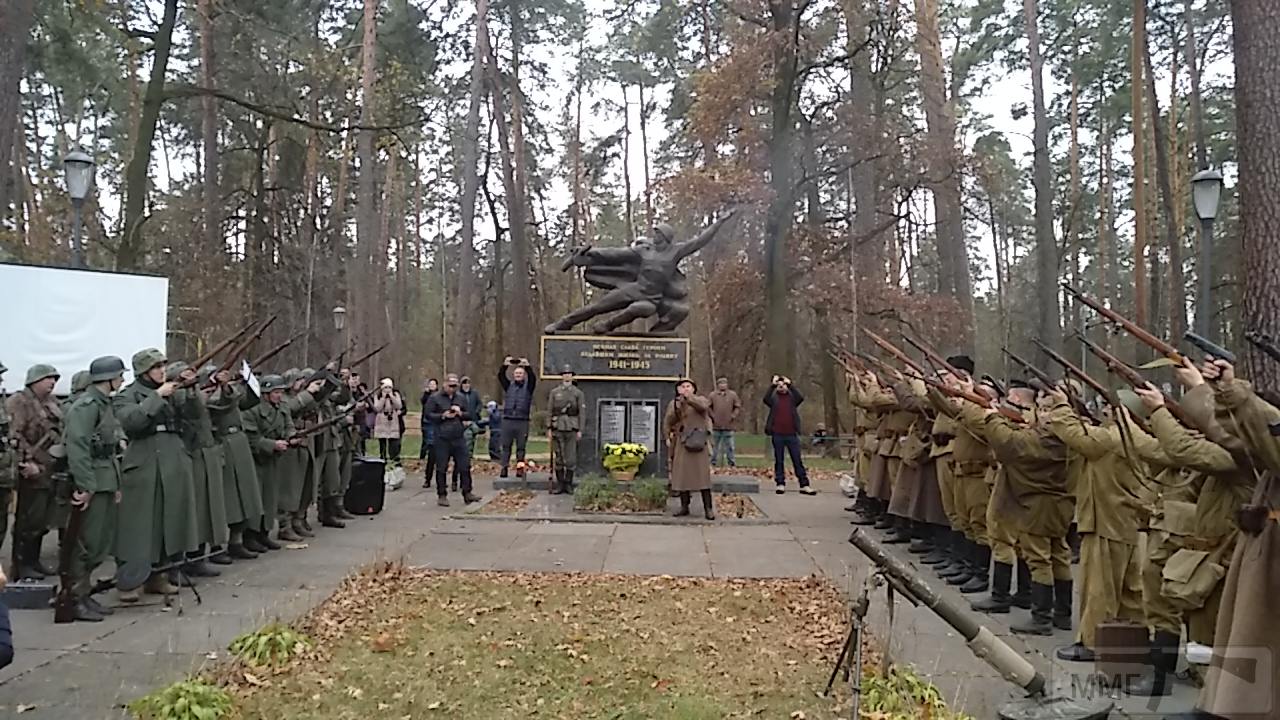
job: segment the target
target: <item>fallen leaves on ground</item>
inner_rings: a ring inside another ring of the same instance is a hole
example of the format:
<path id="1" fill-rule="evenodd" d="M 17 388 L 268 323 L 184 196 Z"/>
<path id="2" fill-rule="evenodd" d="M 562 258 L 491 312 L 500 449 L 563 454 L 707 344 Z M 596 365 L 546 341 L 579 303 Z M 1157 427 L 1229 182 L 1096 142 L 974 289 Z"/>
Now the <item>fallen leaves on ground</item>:
<path id="1" fill-rule="evenodd" d="M 524 490 L 499 492 L 495 498 L 482 506 L 476 513 L 480 514 L 517 514 L 527 507 L 534 497 L 534 492 Z"/>
<path id="2" fill-rule="evenodd" d="M 731 517 L 744 519 L 759 518 L 764 516 L 751 498 L 742 494 L 727 494 L 721 493 L 716 497 L 715 504 L 717 513 L 722 517 Z"/>

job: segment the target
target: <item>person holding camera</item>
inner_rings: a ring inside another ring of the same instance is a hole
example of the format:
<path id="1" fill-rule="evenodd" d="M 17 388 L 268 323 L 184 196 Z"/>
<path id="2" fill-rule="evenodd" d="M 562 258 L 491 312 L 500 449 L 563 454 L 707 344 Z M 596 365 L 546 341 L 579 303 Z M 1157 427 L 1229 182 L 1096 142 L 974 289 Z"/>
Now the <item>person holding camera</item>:
<path id="1" fill-rule="evenodd" d="M 474 420 L 467 408 L 463 407 L 459 389 L 458 375 L 449 374 L 443 388 L 428 399 L 424 412 L 435 427 L 435 475 L 438 506 L 449 507 L 446 480 L 450 458 L 458 468 L 464 502 L 469 504 L 479 500 L 472 493 L 472 478 L 465 434 L 465 427 Z"/>
<path id="2" fill-rule="evenodd" d="M 691 491 L 700 491 L 705 519 L 715 519 L 711 490 L 711 456 L 709 450 L 709 438 L 712 425 L 710 399 L 697 394 L 696 384 L 690 379 L 682 379 L 677 385 L 677 395 L 667 407 L 664 417 L 664 430 L 673 447 L 670 471 L 671 489 L 679 494 L 681 508 L 673 514 L 679 517 L 690 515 Z"/>
<path id="3" fill-rule="evenodd" d="M 375 413 L 374 430 L 374 437 L 378 440 L 380 457 L 388 464 L 398 465 L 400 461 L 401 434 L 400 416 L 404 406 L 403 396 L 394 388 L 393 380 L 384 377 L 373 399 L 373 409 Z"/>
<path id="4" fill-rule="evenodd" d="M 785 494 L 785 453 L 790 455 L 793 468 L 800 486 L 800 492 L 805 495 L 816 495 L 816 490 L 811 487 L 801 454 L 800 432 L 801 426 L 798 408 L 804 401 L 804 397 L 793 385 L 789 377 L 774 375 L 763 401 L 769 409 L 765 427 L 766 434 L 771 438 L 774 457 L 774 475 L 777 494 Z"/>
<path id="5" fill-rule="evenodd" d="M 528 360 L 524 358 L 515 358 L 508 356 L 498 371 L 498 378 L 504 393 L 501 439 L 502 449 L 500 478 L 508 477 L 512 448 L 515 444 L 518 477 L 523 477 L 529 426 L 537 380 Z"/>

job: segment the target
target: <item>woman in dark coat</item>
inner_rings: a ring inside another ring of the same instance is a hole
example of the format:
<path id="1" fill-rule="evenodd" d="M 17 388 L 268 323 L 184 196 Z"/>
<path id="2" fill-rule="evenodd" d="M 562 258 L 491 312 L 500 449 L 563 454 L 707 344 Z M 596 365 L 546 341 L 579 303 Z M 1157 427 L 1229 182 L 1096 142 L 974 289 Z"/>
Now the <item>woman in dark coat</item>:
<path id="1" fill-rule="evenodd" d="M 706 397 L 698 395 L 695 383 L 685 378 L 677 384 L 677 396 L 668 406 L 664 419 L 665 434 L 674 450 L 670 470 L 671 488 L 679 494 L 681 506 L 675 516 L 688 516 L 692 491 L 700 491 L 706 520 L 715 519 L 711 491 L 710 456 L 707 440 L 711 431 L 710 402 Z M 691 430 L 702 429 L 702 449 L 690 450 L 686 445 L 685 439 Z"/>

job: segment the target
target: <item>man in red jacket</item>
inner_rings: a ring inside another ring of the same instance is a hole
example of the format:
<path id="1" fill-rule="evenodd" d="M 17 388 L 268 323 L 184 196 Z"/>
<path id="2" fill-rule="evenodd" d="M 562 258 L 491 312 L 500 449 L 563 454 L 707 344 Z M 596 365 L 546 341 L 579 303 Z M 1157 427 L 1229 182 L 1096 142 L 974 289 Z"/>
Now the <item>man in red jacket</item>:
<path id="1" fill-rule="evenodd" d="M 774 475 L 777 494 L 785 494 L 785 453 L 789 454 L 800 486 L 800 492 L 805 495 L 816 495 L 816 490 L 811 487 L 801 455 L 800 433 L 801 427 L 798 406 L 804 402 L 803 396 L 792 384 L 789 378 L 775 375 L 762 402 L 770 407 L 764 431 L 771 437 L 774 457 Z"/>

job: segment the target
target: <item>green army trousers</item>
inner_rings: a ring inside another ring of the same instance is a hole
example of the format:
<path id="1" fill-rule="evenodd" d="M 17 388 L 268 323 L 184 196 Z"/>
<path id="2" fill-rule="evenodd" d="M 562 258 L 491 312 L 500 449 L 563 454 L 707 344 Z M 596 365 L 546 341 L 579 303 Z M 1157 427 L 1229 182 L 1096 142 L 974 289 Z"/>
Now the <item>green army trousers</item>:
<path id="1" fill-rule="evenodd" d="M 572 471 L 576 470 L 577 460 L 577 431 L 553 431 L 552 439 L 555 469 Z"/>
<path id="2" fill-rule="evenodd" d="M 14 538 L 34 544 L 48 532 L 50 519 L 54 511 L 53 491 L 46 483 L 41 486 L 18 487 L 18 499 L 14 522 Z"/>
<path id="3" fill-rule="evenodd" d="M 91 587 L 91 575 L 109 556 L 113 548 L 116 532 L 118 507 L 114 492 L 99 492 L 92 495 L 81 522 L 80 531 L 72 549 L 70 570 L 72 592 L 78 598 L 88 597 Z"/>

